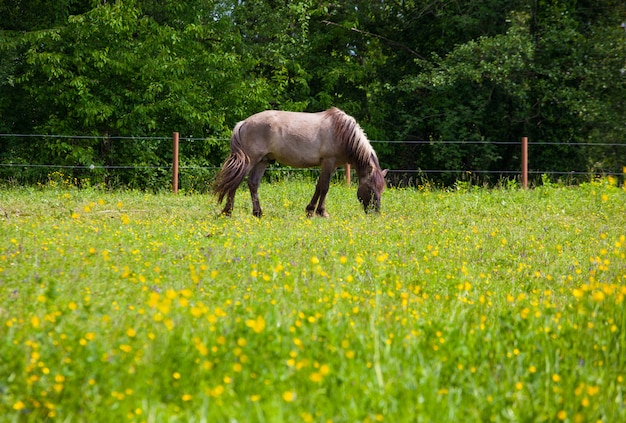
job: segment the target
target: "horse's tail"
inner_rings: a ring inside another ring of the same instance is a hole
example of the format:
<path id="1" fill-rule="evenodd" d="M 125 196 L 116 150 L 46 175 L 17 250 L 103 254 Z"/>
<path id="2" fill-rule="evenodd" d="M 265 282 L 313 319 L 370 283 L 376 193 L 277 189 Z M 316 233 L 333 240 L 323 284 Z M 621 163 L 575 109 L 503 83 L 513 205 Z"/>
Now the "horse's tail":
<path id="1" fill-rule="evenodd" d="M 249 169 L 250 159 L 244 150 L 241 143 L 240 133 L 241 127 L 244 122 L 239 122 L 234 128 L 230 143 L 230 154 L 224 163 L 213 185 L 213 192 L 218 195 L 218 203 L 222 202 L 225 196 L 235 192 L 245 177 Z"/>

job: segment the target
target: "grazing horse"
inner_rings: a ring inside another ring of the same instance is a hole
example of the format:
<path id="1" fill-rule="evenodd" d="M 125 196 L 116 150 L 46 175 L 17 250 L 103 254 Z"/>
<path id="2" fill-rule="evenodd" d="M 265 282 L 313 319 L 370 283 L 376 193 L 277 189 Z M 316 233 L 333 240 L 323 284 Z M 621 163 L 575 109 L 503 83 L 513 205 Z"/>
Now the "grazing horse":
<path id="1" fill-rule="evenodd" d="M 247 174 L 247 183 L 250 191 L 254 216 L 261 217 L 262 211 L 258 196 L 258 187 L 264 172 L 269 162 L 274 160 L 291 167 L 306 168 L 319 166 L 321 170 L 314 194 L 306 209 L 307 215 L 329 216 L 325 208 L 325 201 L 332 173 L 338 167 L 348 163 L 354 166 L 358 176 L 359 184 L 357 195 L 366 212 L 372 210 L 378 212 L 380 208 L 380 198 L 385 186 L 385 176 L 388 170 L 381 170 L 376 154 L 363 131 L 354 118 L 335 107 L 325 111 L 317 113 L 289 112 L 268 110 L 251 116 L 235 125 L 230 142 L 230 154 L 224 163 L 213 187 L 220 204 L 226 196 L 226 203 L 222 213 L 230 217 L 232 212 L 236 190 Z"/>

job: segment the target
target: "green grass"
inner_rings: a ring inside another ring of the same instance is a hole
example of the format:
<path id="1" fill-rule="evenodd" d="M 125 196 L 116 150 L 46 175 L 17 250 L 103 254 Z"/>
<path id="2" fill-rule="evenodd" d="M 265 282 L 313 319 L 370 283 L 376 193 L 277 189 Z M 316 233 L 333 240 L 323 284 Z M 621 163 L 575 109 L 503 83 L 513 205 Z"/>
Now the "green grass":
<path id="1" fill-rule="evenodd" d="M 313 191 L 313 184 L 299 181 L 260 185 L 264 219 L 252 218 L 248 193 L 240 190 L 232 218 L 218 216 L 220 209 L 211 196 L 77 190 L 67 186 L 0 190 L 0 414 L 2 421 L 231 422 L 387 422 L 530 421 L 609 422 L 626 421 L 626 189 L 610 178 L 576 187 L 546 186 L 527 191 L 512 189 L 465 189 L 453 192 L 393 188 L 384 192 L 381 216 L 364 215 L 356 198 L 356 189 L 332 185 L 327 203 L 330 219 L 307 219 L 303 210 Z"/>

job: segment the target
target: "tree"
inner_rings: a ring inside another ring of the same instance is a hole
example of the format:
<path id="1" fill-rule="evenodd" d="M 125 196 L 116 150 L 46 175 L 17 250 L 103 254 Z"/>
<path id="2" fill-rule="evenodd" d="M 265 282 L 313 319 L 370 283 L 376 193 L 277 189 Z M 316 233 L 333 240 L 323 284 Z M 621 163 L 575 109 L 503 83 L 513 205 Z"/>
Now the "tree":
<path id="1" fill-rule="evenodd" d="M 492 18 L 508 22 L 505 33 L 498 33 L 498 24 L 485 26 L 496 31 L 437 49 L 424 58 L 414 59 L 415 70 L 404 75 L 394 92 L 398 95 L 398 107 L 403 123 L 400 138 L 514 141 L 526 135 L 533 141 L 561 144 L 536 150 L 531 165 L 537 169 L 562 171 L 592 169 L 619 170 L 625 156 L 607 155 L 606 149 L 582 149 L 571 145 L 582 142 L 623 142 L 626 129 L 623 124 L 625 84 L 624 73 L 624 32 L 619 26 L 619 17 L 624 15 L 624 4 L 607 0 L 600 8 L 591 8 L 582 2 L 520 2 Z M 511 147 L 490 145 L 476 148 L 462 145 L 433 145 L 421 147 L 417 156 L 413 156 L 413 166 L 430 166 L 437 168 L 505 170 L 519 166 L 519 155 Z M 482 16 L 485 9 L 475 5 L 489 3 L 477 1 L 465 3 L 469 10 Z"/>
<path id="2" fill-rule="evenodd" d="M 169 161 L 169 140 L 161 144 L 146 140 L 122 141 L 115 136 L 169 136 L 175 129 L 185 136 L 208 137 L 208 141 L 185 146 L 185 159 L 191 163 L 219 165 L 224 156 L 230 130 L 238 120 L 266 108 L 314 111 L 336 106 L 355 116 L 372 140 L 427 140 L 421 145 L 376 144 L 382 165 L 393 168 L 451 169 L 504 171 L 519 167 L 519 147 L 508 145 L 442 144 L 442 140 L 518 141 L 523 135 L 531 138 L 531 167 L 541 170 L 620 170 L 626 161 L 626 150 L 606 148 L 605 143 L 623 143 L 626 89 L 626 31 L 620 26 L 626 19 L 626 6 L 622 0 L 589 1 L 585 0 L 472 0 L 463 2 L 358 0 L 330 3 L 319 0 L 208 0 L 120 0 L 116 1 L 72 0 L 0 2 L 0 13 L 12 18 L 0 23 L 0 132 L 98 135 L 100 140 L 51 138 L 38 150 L 30 148 L 30 140 L 0 138 L 0 160 L 37 163 L 165 166 Z M 150 179 L 149 171 L 138 176 L 127 174 L 120 182 Z M 537 142 L 551 143 L 538 150 Z M 456 174 L 443 182 L 454 183 Z"/>
<path id="3" fill-rule="evenodd" d="M 609 0 L 598 3 L 565 1 L 543 2 L 534 10 L 532 30 L 537 53 L 534 60 L 530 92 L 533 99 L 533 127 L 529 129 L 530 135 L 537 140 L 558 143 L 563 145 L 544 149 L 536 164 L 544 169 L 569 170 L 618 171 L 626 160 L 626 151 L 603 148 L 572 148 L 568 145 L 579 143 L 623 143 L 626 137 L 626 127 L 622 124 L 625 116 L 626 80 L 624 69 L 626 62 L 626 32 L 620 26 L 626 16 L 626 4 Z"/>
<path id="4" fill-rule="evenodd" d="M 302 110 L 307 107 L 308 83 L 308 76 L 302 66 L 302 60 L 309 52 L 308 36 L 311 0 L 292 1 L 256 0 L 245 0 L 234 4 L 231 14 L 235 29 L 241 38 L 237 50 L 241 56 L 251 58 L 250 78 L 260 81 L 266 81 L 271 88 L 269 103 L 270 108 L 282 108 L 295 111 Z"/>
<path id="5" fill-rule="evenodd" d="M 178 2 L 163 3 L 158 10 L 148 8 L 144 14 L 141 2 L 122 1 L 98 6 L 83 14 L 69 17 L 64 26 L 25 33 L 14 42 L 14 50 L 23 70 L 20 76 L 14 78 L 13 88 L 25 94 L 30 107 L 40 112 L 31 114 L 31 132 L 55 134 L 102 135 L 102 141 L 88 141 L 81 139 L 50 139 L 32 160 L 68 165 L 123 165 L 131 163 L 145 165 L 161 165 L 168 162 L 169 143 L 158 144 L 151 141 L 112 142 L 110 137 L 125 136 L 170 135 L 175 129 L 186 135 L 223 137 L 228 134 L 237 117 L 266 106 L 268 86 L 261 81 L 246 79 L 246 68 L 251 62 L 235 53 L 234 48 L 238 45 L 237 34 L 228 18 L 206 7 L 193 20 L 185 21 L 176 18 L 180 12 Z M 204 149 L 194 152 L 208 154 L 209 163 L 219 164 L 224 144 L 208 138 Z M 167 15 L 171 20 L 156 20 Z"/>

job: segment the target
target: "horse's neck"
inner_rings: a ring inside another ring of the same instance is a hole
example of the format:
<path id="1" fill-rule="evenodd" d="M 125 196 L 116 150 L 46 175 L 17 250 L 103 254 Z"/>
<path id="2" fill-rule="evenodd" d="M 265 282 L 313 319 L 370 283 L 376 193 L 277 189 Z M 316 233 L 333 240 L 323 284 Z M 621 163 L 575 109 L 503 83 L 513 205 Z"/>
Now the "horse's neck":
<path id="1" fill-rule="evenodd" d="M 358 177 L 359 181 L 362 181 L 368 178 L 371 173 L 373 168 L 371 163 L 366 164 L 368 165 L 361 166 L 355 165 L 356 172 Z"/>

